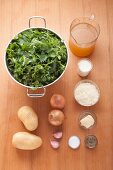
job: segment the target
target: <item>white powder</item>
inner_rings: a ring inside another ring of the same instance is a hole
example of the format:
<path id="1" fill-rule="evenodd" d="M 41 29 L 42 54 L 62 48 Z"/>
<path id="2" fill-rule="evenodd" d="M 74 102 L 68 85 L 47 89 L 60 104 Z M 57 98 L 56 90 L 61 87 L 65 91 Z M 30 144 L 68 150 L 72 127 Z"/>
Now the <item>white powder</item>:
<path id="1" fill-rule="evenodd" d="M 90 60 L 86 59 L 83 59 L 79 61 L 78 64 L 78 72 L 80 76 L 84 77 L 88 75 L 91 70 L 93 66 Z"/>
<path id="2" fill-rule="evenodd" d="M 100 95 L 98 90 L 92 83 L 88 83 L 84 82 L 85 83 L 81 83 L 75 88 L 74 93 L 75 98 L 79 104 L 83 105 L 84 106 L 91 106 L 95 104 L 96 104 L 96 103 L 99 99 L 99 97 Z"/>
<path id="3" fill-rule="evenodd" d="M 77 149 L 80 145 L 80 138 L 77 136 L 71 136 L 68 141 L 68 143 L 69 147 L 73 149 Z"/>

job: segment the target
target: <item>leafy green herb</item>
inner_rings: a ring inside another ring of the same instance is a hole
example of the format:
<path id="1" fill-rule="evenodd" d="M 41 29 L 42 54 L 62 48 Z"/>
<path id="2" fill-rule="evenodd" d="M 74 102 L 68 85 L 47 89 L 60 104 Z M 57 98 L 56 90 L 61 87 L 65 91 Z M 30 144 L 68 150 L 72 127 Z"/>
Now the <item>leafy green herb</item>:
<path id="1" fill-rule="evenodd" d="M 57 35 L 51 31 L 40 28 L 33 28 L 24 31 L 20 33 L 12 40 L 7 49 L 6 56 L 6 60 L 8 68 L 9 71 L 14 78 L 19 82 L 27 86 L 34 87 L 39 87 L 50 84 L 60 76 L 64 70 L 67 62 L 67 51 L 65 45 Z"/>

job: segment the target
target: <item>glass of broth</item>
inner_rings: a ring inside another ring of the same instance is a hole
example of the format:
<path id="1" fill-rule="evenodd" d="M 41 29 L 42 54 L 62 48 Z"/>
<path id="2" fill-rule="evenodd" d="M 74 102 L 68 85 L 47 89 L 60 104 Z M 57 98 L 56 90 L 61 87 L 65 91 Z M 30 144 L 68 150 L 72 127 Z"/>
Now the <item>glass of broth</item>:
<path id="1" fill-rule="evenodd" d="M 70 33 L 69 46 L 73 54 L 79 57 L 86 57 L 90 56 L 92 52 L 93 52 L 95 47 L 96 41 L 97 40 L 100 33 L 100 28 L 98 23 L 96 23 L 94 15 L 92 15 L 92 16 L 88 18 L 89 17 L 80 18 L 73 20 L 70 27 Z"/>

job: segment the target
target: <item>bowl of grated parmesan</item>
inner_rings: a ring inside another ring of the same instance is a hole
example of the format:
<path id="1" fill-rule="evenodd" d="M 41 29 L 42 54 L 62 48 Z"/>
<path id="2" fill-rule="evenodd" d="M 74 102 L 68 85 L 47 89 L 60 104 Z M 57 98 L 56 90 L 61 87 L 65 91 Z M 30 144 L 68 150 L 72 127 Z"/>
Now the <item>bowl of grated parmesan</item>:
<path id="1" fill-rule="evenodd" d="M 77 83 L 74 89 L 74 97 L 77 102 L 78 103 L 83 106 L 92 106 L 94 105 L 99 101 L 100 97 L 100 90 L 98 86 L 92 81 L 87 79 L 83 80 L 82 80 Z"/>

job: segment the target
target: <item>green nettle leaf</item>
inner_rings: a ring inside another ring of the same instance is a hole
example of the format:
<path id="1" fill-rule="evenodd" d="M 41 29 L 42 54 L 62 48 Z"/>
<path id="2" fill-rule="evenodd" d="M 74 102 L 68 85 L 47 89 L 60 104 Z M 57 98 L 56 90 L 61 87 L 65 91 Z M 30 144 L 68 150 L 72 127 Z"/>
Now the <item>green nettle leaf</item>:
<path id="1" fill-rule="evenodd" d="M 60 61 L 62 57 L 59 55 L 57 56 Z"/>
<path id="2" fill-rule="evenodd" d="M 48 84 L 53 82 L 55 80 L 61 75 L 65 68 L 67 61 L 67 51 L 66 46 L 62 43 L 60 38 L 54 33 L 48 30 L 47 30 L 40 28 L 33 28 L 24 31 L 20 33 L 12 40 L 7 49 L 6 54 L 6 60 L 8 68 L 13 77 L 19 82 L 27 86 L 34 87 L 40 87 Z"/>
<path id="3" fill-rule="evenodd" d="M 41 63 L 46 61 L 48 57 L 47 55 L 40 55 L 40 57 L 39 58 Z"/>

